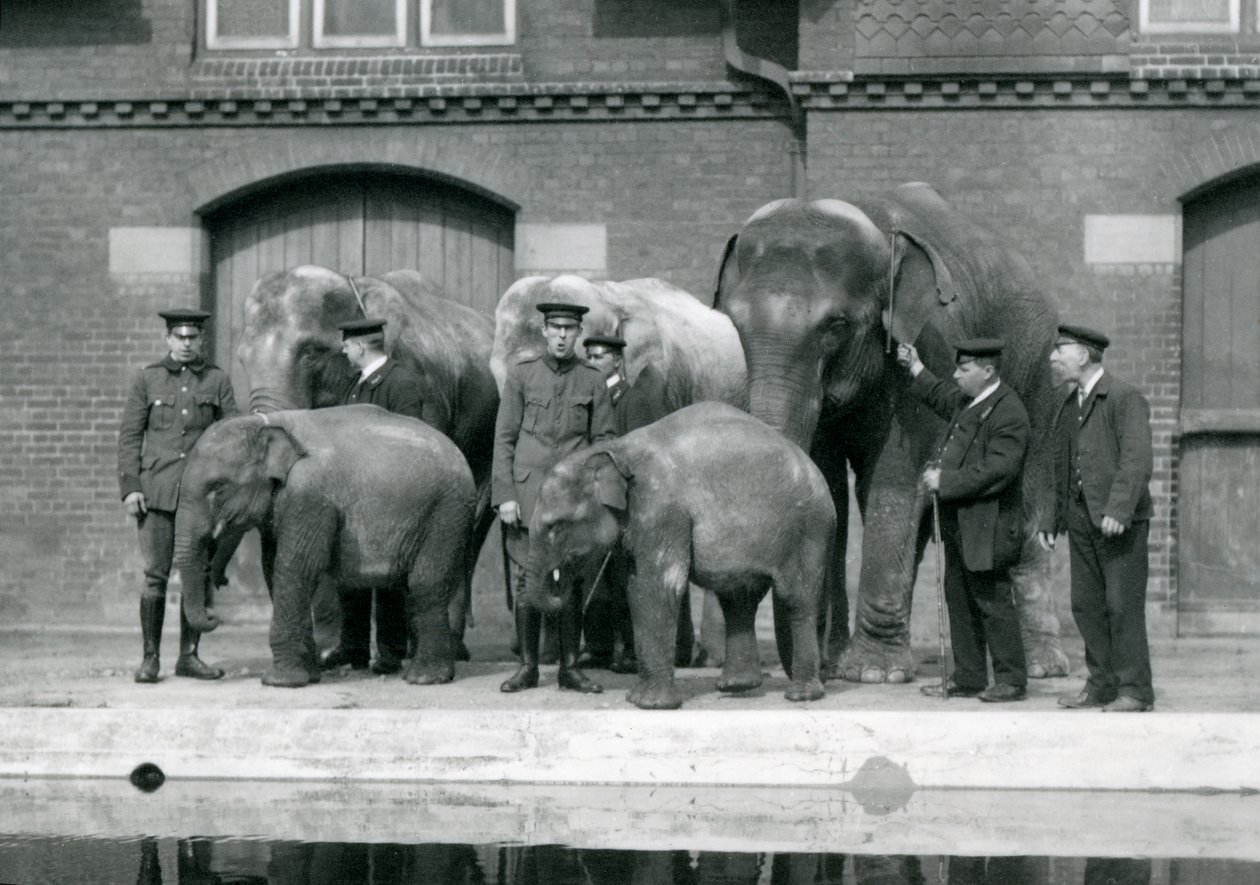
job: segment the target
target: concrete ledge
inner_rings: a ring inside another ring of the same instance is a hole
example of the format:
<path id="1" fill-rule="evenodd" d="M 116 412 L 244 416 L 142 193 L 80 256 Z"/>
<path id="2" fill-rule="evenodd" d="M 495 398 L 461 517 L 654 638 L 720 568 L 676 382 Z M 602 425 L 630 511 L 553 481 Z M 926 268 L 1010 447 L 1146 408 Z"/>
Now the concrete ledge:
<path id="1" fill-rule="evenodd" d="M 0 709 L 0 777 L 125 777 L 138 762 L 154 762 L 173 779 L 305 780 L 836 787 L 1080 790 L 1260 791 L 1260 715 L 1227 713 L 1115 715 L 1010 711 L 870 712 L 791 708 L 779 710 L 679 711 L 655 713 L 634 710 L 334 709 Z"/>

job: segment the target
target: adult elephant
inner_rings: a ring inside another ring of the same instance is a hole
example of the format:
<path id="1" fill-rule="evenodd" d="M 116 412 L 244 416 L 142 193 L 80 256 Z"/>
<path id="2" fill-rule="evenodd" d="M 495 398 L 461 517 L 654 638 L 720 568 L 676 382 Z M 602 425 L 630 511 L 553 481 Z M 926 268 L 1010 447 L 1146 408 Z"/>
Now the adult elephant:
<path id="1" fill-rule="evenodd" d="M 188 621 L 201 631 L 212 631 L 219 619 L 206 605 L 207 556 L 216 537 L 266 525 L 276 543 L 264 566 L 274 605 L 269 638 L 274 663 L 263 684 L 298 688 L 320 678 L 310 614 L 312 595 L 322 576 L 331 573 L 343 587 L 360 592 L 379 586 L 404 586 L 413 656 L 404 678 L 415 685 L 449 682 L 454 676 L 454 649 L 446 612 L 451 599 L 461 591 L 465 547 L 473 518 L 475 490 L 467 462 L 447 437 L 425 424 L 366 404 L 315 411 L 288 411 L 235 418 L 214 425 L 193 447 L 186 462 L 175 529 L 175 565 L 180 569 Z"/>
<path id="2" fill-rule="evenodd" d="M 465 564 L 465 592 L 452 599 L 451 624 L 464 658 L 462 639 L 469 612 L 472 574 L 479 550 L 495 517 L 489 506 L 489 479 L 499 392 L 489 368 L 495 323 L 469 307 L 447 299 L 416 270 L 395 270 L 376 277 L 348 277 L 323 267 L 307 265 L 265 275 L 258 280 L 244 305 L 244 324 L 236 354 L 248 377 L 251 412 L 266 413 L 284 409 L 317 408 L 339 404 L 357 375 L 340 349 L 342 336 L 337 324 L 367 315 L 386 319 L 386 353 L 415 371 L 420 379 L 425 421 L 449 437 L 468 461 L 478 492 L 476 517 Z"/>
<path id="3" fill-rule="evenodd" d="M 1017 390 L 1032 420 L 1033 441 L 1024 471 L 1028 534 L 1015 575 L 1029 676 L 1065 675 L 1068 670 L 1049 587 L 1048 558 L 1033 540 L 1039 514 L 1053 503 L 1048 432 L 1055 407 L 1047 360 L 1058 318 L 1024 258 L 954 210 L 928 184 L 912 183 L 870 201 L 784 199 L 762 206 L 729 242 L 719 270 L 714 306 L 729 315 L 738 330 L 748 364 L 751 412 L 808 449 L 832 485 L 840 536 L 834 551 L 826 673 L 861 682 L 907 682 L 914 674 L 909 628 L 912 587 L 930 526 L 918 480 L 943 424 L 908 394 L 906 376 L 888 349 L 889 337 L 915 343 L 925 363 L 942 378 L 952 373 L 954 340 L 982 336 L 1006 339 L 1001 376 Z M 844 567 L 849 467 L 855 475 L 855 495 L 865 525 L 855 628 L 850 641 Z"/>
<path id="4" fill-rule="evenodd" d="M 531 276 L 516 281 L 501 297 L 496 310 L 494 345 L 490 366 L 500 389 L 511 361 L 544 353 L 545 347 L 537 304 L 552 302 L 572 303 L 587 307 L 581 337 L 615 335 L 626 341 L 623 369 L 631 386 L 636 382 L 643 367 L 651 364 L 664 381 L 665 408 L 671 412 L 699 401 L 718 401 L 744 408 L 747 400 L 745 359 L 738 336 L 728 317 L 703 304 L 691 294 L 655 277 L 620 282 L 588 279 L 567 274 L 553 277 Z M 712 594 L 706 594 L 699 638 L 705 664 L 722 665 L 725 653 L 721 612 Z M 579 356 L 586 354 L 579 340 Z"/>

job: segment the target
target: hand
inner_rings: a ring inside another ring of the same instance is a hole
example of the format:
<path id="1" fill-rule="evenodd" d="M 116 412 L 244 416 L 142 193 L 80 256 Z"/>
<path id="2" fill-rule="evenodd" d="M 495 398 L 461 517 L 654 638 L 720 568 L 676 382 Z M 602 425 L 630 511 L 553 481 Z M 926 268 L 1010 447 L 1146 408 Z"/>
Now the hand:
<path id="1" fill-rule="evenodd" d="M 514 526 L 519 525 L 520 519 L 519 507 L 517 501 L 509 501 L 501 504 L 498 510 L 499 518 L 504 524 Z"/>
<path id="2" fill-rule="evenodd" d="M 147 505 L 145 497 L 142 492 L 131 492 L 124 497 L 123 504 L 128 514 L 138 519 L 144 516 L 147 512 Z"/>
<path id="3" fill-rule="evenodd" d="M 1109 516 L 1104 515 L 1101 522 L 1101 530 L 1104 536 L 1108 538 L 1117 537 L 1125 532 L 1125 526 L 1115 519 Z"/>
<path id="4" fill-rule="evenodd" d="M 1040 547 L 1047 552 L 1051 552 L 1054 550 L 1056 541 L 1054 534 L 1047 532 L 1038 532 L 1036 537 Z"/>
<path id="5" fill-rule="evenodd" d="M 924 489 L 933 493 L 939 492 L 941 470 L 937 467 L 929 467 L 924 471 L 921 481 Z"/>
<path id="6" fill-rule="evenodd" d="M 897 351 L 897 360 L 900 365 L 908 368 L 913 376 L 917 376 L 922 371 L 924 367 L 914 346 L 910 344 L 898 344 Z"/>

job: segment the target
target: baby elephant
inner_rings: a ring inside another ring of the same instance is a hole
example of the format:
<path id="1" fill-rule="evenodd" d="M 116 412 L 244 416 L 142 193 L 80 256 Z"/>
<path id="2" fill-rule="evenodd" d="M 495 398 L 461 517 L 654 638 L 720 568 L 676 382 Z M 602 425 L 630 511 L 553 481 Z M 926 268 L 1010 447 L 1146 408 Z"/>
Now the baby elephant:
<path id="1" fill-rule="evenodd" d="M 526 602 L 544 611 L 558 611 L 567 594 L 580 591 L 580 577 L 594 575 L 605 555 L 620 543 L 629 561 L 628 593 L 641 679 L 627 698 L 640 708 L 675 709 L 683 703 L 673 677 L 677 615 L 691 581 L 715 593 L 726 617 L 726 660 L 717 688 L 732 692 L 756 688 L 762 681 L 754 624 L 757 606 L 769 589 L 773 592 L 775 631 L 780 657 L 792 682 L 785 696 L 795 702 L 822 698 L 816 618 L 837 518 L 826 482 L 805 452 L 760 421 L 726 404 L 702 401 L 614 441 L 596 445 L 560 461 L 543 480 L 530 528 L 530 555 Z"/>

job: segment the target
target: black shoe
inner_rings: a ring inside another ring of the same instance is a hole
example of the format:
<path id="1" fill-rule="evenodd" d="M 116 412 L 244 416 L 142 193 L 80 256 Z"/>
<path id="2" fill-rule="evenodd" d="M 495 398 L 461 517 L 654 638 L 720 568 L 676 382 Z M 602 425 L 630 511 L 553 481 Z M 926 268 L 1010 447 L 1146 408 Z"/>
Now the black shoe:
<path id="1" fill-rule="evenodd" d="M 513 675 L 503 682 L 500 687 L 501 692 L 510 693 L 537 687 L 539 680 L 538 670 L 537 666 L 521 664 Z"/>
<path id="2" fill-rule="evenodd" d="M 1057 702 L 1059 706 L 1072 709 L 1100 709 L 1115 699 L 1101 697 L 1086 687 L 1076 694 L 1059 696 Z"/>
<path id="3" fill-rule="evenodd" d="M 945 687 L 945 697 L 954 697 L 974 698 L 980 696 L 984 690 L 980 688 L 970 688 L 958 686 L 951 679 Z M 938 683 L 920 687 L 920 693 L 925 696 L 942 698 L 942 686 Z"/>
<path id="4" fill-rule="evenodd" d="M 380 675 L 389 675 L 398 673 L 402 668 L 402 660 L 396 653 L 388 651 L 381 651 L 378 655 L 378 659 L 371 664 L 371 669 L 373 673 Z"/>
<path id="5" fill-rule="evenodd" d="M 1002 683 L 996 683 L 978 695 L 979 701 L 991 703 L 999 703 L 1019 701 L 1025 700 L 1027 696 L 1026 687 Z"/>
<path id="6" fill-rule="evenodd" d="M 601 693 L 603 689 L 602 685 L 590 679 L 578 668 L 561 668 L 558 673 L 558 684 L 560 689 L 564 690 L 577 691 L 583 693 Z"/>
<path id="7" fill-rule="evenodd" d="M 1101 712 L 1119 712 L 1134 713 L 1151 712 L 1154 708 L 1154 703 L 1140 700 L 1131 696 L 1121 695 L 1103 707 Z"/>
<path id="8" fill-rule="evenodd" d="M 205 680 L 216 680 L 221 678 L 226 674 L 223 669 L 206 665 L 194 652 L 182 654 L 177 660 L 175 671 L 176 676 Z"/>
<path id="9" fill-rule="evenodd" d="M 598 652 L 586 647 L 581 651 L 577 657 L 576 666 L 581 669 L 609 669 L 612 662 L 612 654 L 604 652 Z"/>
<path id="10" fill-rule="evenodd" d="M 134 680 L 137 683 L 157 683 L 159 680 L 160 663 L 157 654 L 151 655 L 146 654 L 143 658 L 142 663 L 139 668 L 135 671 Z"/>
<path id="11" fill-rule="evenodd" d="M 322 670 L 333 670 L 347 665 L 354 670 L 368 669 L 369 663 L 369 654 L 367 650 L 347 650 L 342 647 L 338 646 L 324 656 L 321 662 Z"/>

